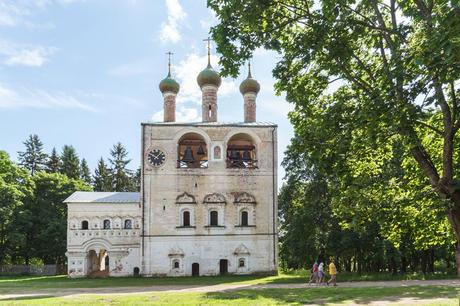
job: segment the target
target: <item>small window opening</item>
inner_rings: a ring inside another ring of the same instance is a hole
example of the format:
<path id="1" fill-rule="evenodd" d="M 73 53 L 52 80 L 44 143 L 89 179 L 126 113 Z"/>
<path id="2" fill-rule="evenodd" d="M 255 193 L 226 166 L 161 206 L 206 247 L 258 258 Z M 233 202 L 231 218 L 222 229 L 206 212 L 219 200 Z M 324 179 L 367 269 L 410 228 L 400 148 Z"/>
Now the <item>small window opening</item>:
<path id="1" fill-rule="evenodd" d="M 86 221 L 82 221 L 81 226 L 82 230 L 88 230 L 88 225 L 89 227 L 88 222 L 89 221 L 84 220 Z"/>
<path id="2" fill-rule="evenodd" d="M 110 229 L 111 227 L 111 225 L 110 220 L 107 219 L 103 221 L 103 229 Z"/>
<path id="3" fill-rule="evenodd" d="M 183 214 L 183 226 L 190 226 L 190 212 L 188 211 L 184 211 Z"/>
<path id="4" fill-rule="evenodd" d="M 174 260 L 173 263 L 173 268 L 175 269 L 179 269 L 180 265 L 179 260 Z"/>
<path id="5" fill-rule="evenodd" d="M 242 268 L 240 267 L 245 267 L 245 261 L 242 257 L 240 260 L 239 258 L 239 267 Z"/>
<path id="6" fill-rule="evenodd" d="M 124 221 L 124 228 L 127 229 L 132 229 L 132 220 L 128 219 Z"/>
<path id="7" fill-rule="evenodd" d="M 211 211 L 210 214 L 210 226 L 218 226 L 218 212 L 216 211 Z"/>
<path id="8" fill-rule="evenodd" d="M 248 212 L 246 211 L 242 211 L 241 214 L 241 226 L 248 226 Z"/>

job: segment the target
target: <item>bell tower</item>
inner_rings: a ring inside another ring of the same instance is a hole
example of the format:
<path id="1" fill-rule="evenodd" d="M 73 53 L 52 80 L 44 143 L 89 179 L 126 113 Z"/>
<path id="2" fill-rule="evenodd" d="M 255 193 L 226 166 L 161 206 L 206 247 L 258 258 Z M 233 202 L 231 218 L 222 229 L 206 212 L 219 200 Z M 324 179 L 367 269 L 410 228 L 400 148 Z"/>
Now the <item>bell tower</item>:
<path id="1" fill-rule="evenodd" d="M 179 91 L 180 86 L 171 76 L 171 58 L 172 52 L 167 52 L 168 58 L 168 73 L 167 77 L 160 82 L 159 88 L 162 93 L 164 101 L 164 122 L 175 122 L 176 101 L 176 97 Z"/>
<path id="2" fill-rule="evenodd" d="M 202 122 L 217 122 L 217 93 L 218 89 L 221 84 L 221 76 L 211 67 L 210 50 L 211 46 L 210 45 L 211 40 L 212 39 L 208 38 L 203 41 L 207 41 L 208 45 L 208 64 L 206 68 L 200 72 L 197 78 L 197 82 L 201 89 L 202 93 Z"/>

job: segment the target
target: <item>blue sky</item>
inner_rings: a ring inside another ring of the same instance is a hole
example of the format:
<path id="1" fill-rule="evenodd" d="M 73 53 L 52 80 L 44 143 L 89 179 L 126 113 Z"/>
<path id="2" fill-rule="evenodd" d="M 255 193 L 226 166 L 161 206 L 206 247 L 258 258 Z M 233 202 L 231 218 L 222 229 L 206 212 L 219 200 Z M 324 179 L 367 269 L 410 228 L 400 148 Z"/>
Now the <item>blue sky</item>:
<path id="1" fill-rule="evenodd" d="M 206 0 L 56 0 L 16 1 L 0 0 L 0 150 L 5 150 L 16 160 L 17 152 L 23 150 L 23 141 L 31 134 L 38 134 L 44 143 L 47 153 L 55 146 L 59 152 L 64 144 L 72 144 L 80 156 L 86 158 L 93 169 L 101 156 L 106 158 L 113 144 L 120 141 L 127 147 L 132 161 L 129 166 L 133 169 L 139 166 L 140 146 L 140 122 L 162 120 L 163 100 L 157 84 L 167 75 L 167 51 L 173 51 L 173 75 L 182 87 L 178 96 L 177 121 L 200 121 L 200 109 L 201 97 L 195 76 L 206 66 L 206 43 L 202 40 L 208 36 L 209 27 L 218 22 L 206 5 Z M 258 49 L 253 58 L 253 76 L 262 84 L 258 99 L 258 121 L 270 121 L 279 124 L 279 162 L 292 135 L 292 128 L 286 116 L 291 107 L 282 97 L 275 96 L 271 72 L 277 60 L 277 54 Z M 225 79 L 218 93 L 219 121 L 243 121 L 243 99 L 237 87 L 246 76 L 248 70 L 243 66 L 241 76 L 236 79 Z M 214 53 L 212 59 L 213 66 L 218 68 L 218 56 Z M 280 167 L 280 177 L 284 173 Z"/>

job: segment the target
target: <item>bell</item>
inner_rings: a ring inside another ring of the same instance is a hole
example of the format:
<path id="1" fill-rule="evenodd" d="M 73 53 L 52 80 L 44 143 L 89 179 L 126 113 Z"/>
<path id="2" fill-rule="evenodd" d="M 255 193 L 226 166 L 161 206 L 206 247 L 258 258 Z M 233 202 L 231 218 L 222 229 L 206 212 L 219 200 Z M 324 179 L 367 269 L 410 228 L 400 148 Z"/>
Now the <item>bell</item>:
<path id="1" fill-rule="evenodd" d="M 183 162 L 192 162 L 194 161 L 193 152 L 191 148 L 192 147 L 187 147 L 184 153 L 184 155 L 182 159 Z"/>
<path id="2" fill-rule="evenodd" d="M 239 160 L 241 157 L 240 152 L 236 150 L 232 150 L 230 155 L 230 159 L 235 160 Z"/>
<path id="3" fill-rule="evenodd" d="M 200 144 L 200 146 L 197 151 L 197 154 L 200 155 L 205 155 L 205 153 L 203 148 Z"/>
<path id="4" fill-rule="evenodd" d="M 249 150 L 244 150 L 242 158 L 243 161 L 250 161 L 252 159 Z"/>

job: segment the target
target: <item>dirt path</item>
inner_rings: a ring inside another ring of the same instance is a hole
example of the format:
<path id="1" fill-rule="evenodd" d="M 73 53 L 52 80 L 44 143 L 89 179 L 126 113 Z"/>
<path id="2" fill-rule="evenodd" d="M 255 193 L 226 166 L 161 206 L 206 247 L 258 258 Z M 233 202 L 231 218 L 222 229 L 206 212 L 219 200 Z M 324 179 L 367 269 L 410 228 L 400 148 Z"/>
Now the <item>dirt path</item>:
<path id="1" fill-rule="evenodd" d="M 145 293 L 167 292 L 172 293 L 183 293 L 196 292 L 200 293 L 230 291 L 238 290 L 277 289 L 310 288 L 317 288 L 317 285 L 309 285 L 304 283 L 296 284 L 225 284 L 201 286 L 180 285 L 176 286 L 167 285 L 163 286 L 133 287 L 117 287 L 95 288 L 77 288 L 55 289 L 43 289 L 32 291 L 23 292 L 15 294 L 8 294 L 0 295 L 0 300 L 33 297 L 66 297 L 71 298 L 76 296 L 85 294 L 108 295 L 129 295 Z M 460 287 L 460 280 L 411 280 L 407 281 L 387 281 L 369 282 L 365 281 L 361 282 L 347 282 L 339 283 L 339 287 L 354 287 L 358 288 L 369 287 L 389 287 L 412 286 L 447 286 Z"/>

